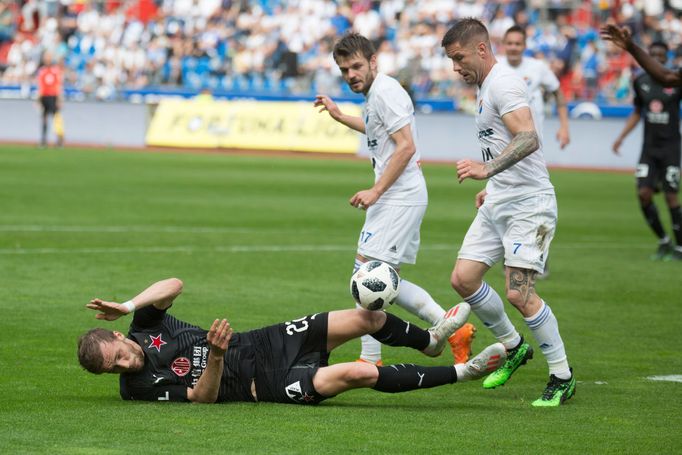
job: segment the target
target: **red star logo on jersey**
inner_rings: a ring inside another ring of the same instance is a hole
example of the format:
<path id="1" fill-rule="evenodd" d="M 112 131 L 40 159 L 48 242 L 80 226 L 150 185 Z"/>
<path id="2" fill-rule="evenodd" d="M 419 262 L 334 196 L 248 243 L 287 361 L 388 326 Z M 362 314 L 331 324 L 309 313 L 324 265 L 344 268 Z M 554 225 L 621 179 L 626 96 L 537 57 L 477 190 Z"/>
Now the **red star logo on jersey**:
<path id="1" fill-rule="evenodd" d="M 148 345 L 148 349 L 155 348 L 156 348 L 157 352 L 160 352 L 162 346 L 167 344 L 168 343 L 163 340 L 162 339 L 162 334 L 157 335 L 159 336 L 153 337 L 155 336 L 150 336 L 151 340 L 152 340 L 149 346 Z"/>

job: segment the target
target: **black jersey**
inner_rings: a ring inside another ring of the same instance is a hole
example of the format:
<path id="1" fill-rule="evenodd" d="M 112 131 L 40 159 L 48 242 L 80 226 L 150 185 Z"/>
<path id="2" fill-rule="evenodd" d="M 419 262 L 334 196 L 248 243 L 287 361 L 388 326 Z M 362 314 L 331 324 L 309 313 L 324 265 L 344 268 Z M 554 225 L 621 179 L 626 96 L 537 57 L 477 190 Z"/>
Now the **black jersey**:
<path id="1" fill-rule="evenodd" d="M 140 345 L 145 353 L 144 367 L 140 372 L 120 374 L 120 393 L 122 398 L 128 400 L 177 401 L 187 401 L 187 388 L 193 388 L 206 367 L 209 349 L 205 330 L 177 319 L 163 311 L 150 306 L 135 312 L 129 331 L 128 337 Z M 248 337 L 235 333 L 232 337 L 226 354 L 218 401 L 255 401 L 250 391 L 255 373 L 255 355 L 252 344 L 247 341 Z"/>
<path id="2" fill-rule="evenodd" d="M 665 88 L 646 73 L 636 78 L 633 84 L 635 93 L 634 104 L 639 109 L 644 120 L 644 139 L 642 153 L 650 153 L 655 155 L 674 154 L 679 154 L 681 137 L 679 128 L 680 118 L 679 114 L 682 95 L 682 88 L 677 87 L 671 88 Z"/>

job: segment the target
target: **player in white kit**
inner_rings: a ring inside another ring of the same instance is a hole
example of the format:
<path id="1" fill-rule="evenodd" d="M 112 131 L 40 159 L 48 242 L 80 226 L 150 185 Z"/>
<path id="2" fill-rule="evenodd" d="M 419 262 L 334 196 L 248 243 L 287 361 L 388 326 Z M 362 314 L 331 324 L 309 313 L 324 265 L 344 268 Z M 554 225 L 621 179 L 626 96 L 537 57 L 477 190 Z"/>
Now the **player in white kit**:
<path id="1" fill-rule="evenodd" d="M 556 135 L 561 150 L 569 144 L 570 140 L 567 105 L 560 89 L 560 83 L 556 76 L 545 62 L 532 57 L 524 56 L 526 48 L 526 32 L 521 26 L 515 25 L 507 30 L 503 38 L 503 44 L 506 56 L 498 57 L 498 62 L 512 70 L 522 78 L 527 85 L 529 96 L 529 104 L 542 147 L 543 137 L 545 112 L 543 99 L 545 93 L 551 94 L 556 99 L 556 107 L 560 125 Z M 545 268 L 542 273 L 537 275 L 538 279 L 546 278 L 549 274 L 549 259 L 546 257 Z"/>
<path id="2" fill-rule="evenodd" d="M 475 196 L 478 212 L 463 241 L 451 278 L 452 286 L 471 306 L 472 311 L 508 350 L 508 358 L 504 365 L 485 379 L 484 388 L 494 388 L 505 384 L 517 368 L 533 357 L 533 350 L 515 328 L 506 314 L 501 297 L 482 279 L 488 269 L 503 258 L 506 269 L 506 297 L 520 312 L 546 358 L 549 366 L 550 379 L 541 397 L 533 402 L 533 406 L 557 406 L 574 395 L 576 382 L 568 363 L 557 321 L 550 308 L 535 292 L 535 275 L 543 270 L 545 259 L 555 230 L 557 215 L 556 201 L 529 106 L 527 88 L 523 80 L 512 71 L 498 64 L 492 52 L 487 30 L 478 19 L 462 19 L 443 36 L 442 44 L 455 72 L 460 74 L 466 83 L 478 85 L 476 121 L 483 162 L 467 159 L 456 162 L 460 184 L 464 179 L 488 180 L 486 188 Z"/>
<path id="3" fill-rule="evenodd" d="M 543 100 L 545 92 L 551 94 L 555 99 L 560 126 L 556 136 L 561 149 L 565 148 L 570 142 L 568 111 L 566 103 L 560 88 L 560 82 L 546 62 L 524 55 L 526 48 L 526 32 L 521 26 L 515 25 L 507 30 L 503 38 L 503 44 L 505 51 L 505 56 L 499 57 L 498 62 L 516 72 L 527 84 L 529 96 L 529 103 L 536 129 L 542 144 L 545 113 Z"/>
<path id="4" fill-rule="evenodd" d="M 417 134 L 413 104 L 408 94 L 395 79 L 377 72 L 376 51 L 368 39 L 356 33 L 349 33 L 334 45 L 333 55 L 345 80 L 354 92 L 364 94 L 366 99 L 361 118 L 343 114 L 335 103 L 326 95 L 317 95 L 314 106 L 321 108 L 320 112 L 327 111 L 333 119 L 365 135 L 375 175 L 375 184 L 371 188 L 354 193 L 349 202 L 352 206 L 366 211 L 366 219 L 359 238 L 354 271 L 369 259 L 377 259 L 388 263 L 398 270 L 402 263 L 415 264 L 420 241 L 420 226 L 428 204 L 428 196 L 425 182 L 419 163 L 420 155 L 416 148 Z M 436 331 L 451 318 L 425 290 L 413 283 L 402 278 L 396 303 L 422 319 L 434 325 L 432 329 Z M 457 361 L 467 360 L 475 328 L 468 322 L 448 340 Z M 362 339 L 362 352 L 359 360 L 376 364 L 381 363 L 381 345 L 371 337 L 365 335 Z M 438 355 L 447 340 L 441 340 Z"/>

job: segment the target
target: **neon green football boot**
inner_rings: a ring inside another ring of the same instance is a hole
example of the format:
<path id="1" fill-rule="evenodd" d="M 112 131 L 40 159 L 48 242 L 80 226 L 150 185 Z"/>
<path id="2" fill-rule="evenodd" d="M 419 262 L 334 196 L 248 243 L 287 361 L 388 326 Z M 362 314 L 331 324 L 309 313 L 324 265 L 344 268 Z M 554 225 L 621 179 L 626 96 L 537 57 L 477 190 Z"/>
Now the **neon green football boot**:
<path id="1" fill-rule="evenodd" d="M 538 407 L 558 407 L 575 394 L 576 385 L 576 381 L 571 367 L 571 378 L 566 380 L 560 379 L 553 375 L 550 375 L 550 379 L 541 397 L 533 402 L 531 406 Z"/>
<path id="2" fill-rule="evenodd" d="M 521 338 L 520 344 L 515 348 L 507 352 L 507 359 L 503 365 L 484 379 L 483 386 L 486 389 L 492 389 L 504 385 L 510 378 L 515 371 L 533 357 L 533 348 Z"/>

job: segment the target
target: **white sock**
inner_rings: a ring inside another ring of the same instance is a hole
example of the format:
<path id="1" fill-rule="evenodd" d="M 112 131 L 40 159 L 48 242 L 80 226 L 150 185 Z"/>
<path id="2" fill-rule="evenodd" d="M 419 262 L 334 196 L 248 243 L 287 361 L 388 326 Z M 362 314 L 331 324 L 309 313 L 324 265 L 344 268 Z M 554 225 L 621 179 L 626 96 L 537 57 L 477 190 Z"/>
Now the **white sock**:
<path id="1" fill-rule="evenodd" d="M 433 299 L 427 291 L 415 284 L 404 279 L 401 279 L 400 286 L 400 291 L 395 303 L 421 319 L 433 325 L 445 314 L 445 310 Z"/>
<path id="2" fill-rule="evenodd" d="M 381 343 L 371 336 L 369 335 L 365 335 L 361 337 L 361 352 L 360 357 L 361 359 L 374 364 L 381 360 Z M 356 258 L 354 262 L 353 275 L 361 267 L 364 262 Z M 362 308 L 360 305 L 356 304 L 356 308 Z"/>
<path id="3" fill-rule="evenodd" d="M 551 309 L 543 300 L 540 310 L 534 315 L 528 318 L 524 318 L 525 322 L 532 332 L 538 344 L 548 363 L 549 369 L 549 373 L 554 375 L 560 379 L 569 379 L 571 375 L 563 342 L 560 335 L 558 327 L 558 322 Z"/>
<path id="4" fill-rule="evenodd" d="M 493 334 L 499 342 L 503 343 L 507 349 L 511 349 L 517 346 L 521 342 L 521 337 L 514 327 L 504 310 L 504 304 L 497 292 L 493 289 L 484 281 L 481 286 L 475 293 L 463 299 L 471 305 L 471 309 L 486 327 L 491 330 Z"/>
<path id="5" fill-rule="evenodd" d="M 455 364 L 454 367 L 456 371 L 457 375 L 457 382 L 463 382 L 471 380 L 471 378 L 466 368 L 466 364 L 464 363 L 462 364 Z"/>
<path id="6" fill-rule="evenodd" d="M 361 337 L 361 352 L 360 357 L 361 359 L 374 364 L 381 360 L 381 343 L 371 336 L 369 335 L 365 335 Z M 356 304 L 357 309 L 362 307 Z"/>

